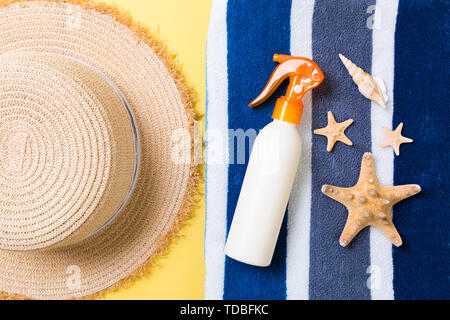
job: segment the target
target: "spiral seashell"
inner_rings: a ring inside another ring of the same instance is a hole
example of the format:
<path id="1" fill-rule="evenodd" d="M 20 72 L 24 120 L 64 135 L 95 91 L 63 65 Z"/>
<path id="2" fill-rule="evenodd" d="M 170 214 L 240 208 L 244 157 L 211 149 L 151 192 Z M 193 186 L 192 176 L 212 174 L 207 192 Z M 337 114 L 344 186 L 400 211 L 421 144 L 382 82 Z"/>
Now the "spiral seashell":
<path id="1" fill-rule="evenodd" d="M 388 99 L 385 86 L 383 80 L 377 77 L 373 77 L 362 69 L 356 65 L 350 60 L 341 54 L 339 54 L 340 59 L 352 77 L 353 81 L 356 83 L 361 94 L 368 99 L 373 101 L 377 103 L 384 108 L 386 108 L 386 104 Z"/>

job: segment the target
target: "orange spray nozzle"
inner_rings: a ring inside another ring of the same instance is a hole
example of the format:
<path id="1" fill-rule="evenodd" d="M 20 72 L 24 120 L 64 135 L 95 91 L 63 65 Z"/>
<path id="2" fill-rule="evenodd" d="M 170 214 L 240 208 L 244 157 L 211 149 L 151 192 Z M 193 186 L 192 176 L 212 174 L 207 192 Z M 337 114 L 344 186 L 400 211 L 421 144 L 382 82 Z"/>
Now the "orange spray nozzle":
<path id="1" fill-rule="evenodd" d="M 290 80 L 286 95 L 277 100 L 272 118 L 284 121 L 298 125 L 300 122 L 303 109 L 302 98 L 307 92 L 321 84 L 324 79 L 324 75 L 315 62 L 307 58 L 301 57 L 293 57 L 288 55 L 278 54 L 274 54 L 273 61 L 280 63 L 275 69 L 265 87 L 258 97 L 248 105 L 253 108 L 267 100 L 284 80 L 289 76 Z"/>

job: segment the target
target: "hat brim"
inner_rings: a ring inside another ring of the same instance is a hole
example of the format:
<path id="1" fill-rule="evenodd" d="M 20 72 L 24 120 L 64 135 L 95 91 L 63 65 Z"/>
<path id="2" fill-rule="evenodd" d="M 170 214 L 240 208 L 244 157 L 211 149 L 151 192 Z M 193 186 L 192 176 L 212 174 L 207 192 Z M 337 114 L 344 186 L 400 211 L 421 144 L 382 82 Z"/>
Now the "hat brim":
<path id="1" fill-rule="evenodd" d="M 138 127 L 141 145 L 141 160 L 139 174 L 133 193 L 122 212 L 107 226 L 92 236 L 75 245 L 63 248 L 33 252 L 19 252 L 0 250 L 0 298 L 7 299 L 27 298 L 38 299 L 58 299 L 91 298 L 123 286 L 145 272 L 166 249 L 171 239 L 177 237 L 179 228 L 189 216 L 201 176 L 192 161 L 178 162 L 173 160 L 173 133 L 180 130 L 189 133 L 189 139 L 177 141 L 177 150 L 192 155 L 192 136 L 194 117 L 192 92 L 186 85 L 180 72 L 162 44 L 146 29 L 137 25 L 129 16 L 108 5 L 94 3 L 88 0 L 8 1 L 0 0 L 0 55 L 23 51 L 30 51 L 55 53 L 81 60 L 104 73 L 120 90 L 127 100 L 135 116 Z"/>

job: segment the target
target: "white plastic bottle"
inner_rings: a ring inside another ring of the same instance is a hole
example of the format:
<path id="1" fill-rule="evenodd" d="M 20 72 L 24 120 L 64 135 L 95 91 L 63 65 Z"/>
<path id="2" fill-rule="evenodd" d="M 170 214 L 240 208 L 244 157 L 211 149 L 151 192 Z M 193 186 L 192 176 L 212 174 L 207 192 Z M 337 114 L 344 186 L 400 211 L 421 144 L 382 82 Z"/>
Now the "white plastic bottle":
<path id="1" fill-rule="evenodd" d="M 258 266 L 266 266 L 270 265 L 293 183 L 301 154 L 301 138 L 295 125 L 279 120 L 275 120 L 261 130 L 255 141 L 237 205 L 228 238 L 225 251 L 228 256 L 245 263 Z"/>
<path id="2" fill-rule="evenodd" d="M 273 116 L 274 121 L 269 124 L 261 130 L 256 139 L 251 154 L 225 248 L 226 255 L 233 259 L 252 265 L 264 267 L 270 265 L 277 241 L 301 155 L 301 138 L 298 132 L 297 127 L 301 119 L 302 109 L 301 99 L 306 92 L 319 85 L 323 80 L 323 74 L 316 64 L 309 59 L 282 55 L 275 55 L 274 60 L 281 63 L 275 70 L 265 88 L 258 98 L 249 105 L 255 106 L 265 101 L 273 92 L 283 80 L 289 76 L 291 80 L 288 89 L 287 96 L 278 99 Z"/>

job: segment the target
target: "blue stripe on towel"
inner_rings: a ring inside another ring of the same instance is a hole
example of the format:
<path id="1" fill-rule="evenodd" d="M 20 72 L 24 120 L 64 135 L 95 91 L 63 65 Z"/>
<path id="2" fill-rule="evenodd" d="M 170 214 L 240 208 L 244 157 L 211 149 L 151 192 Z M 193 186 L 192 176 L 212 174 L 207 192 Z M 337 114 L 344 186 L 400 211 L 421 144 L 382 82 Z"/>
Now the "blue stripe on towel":
<path id="1" fill-rule="evenodd" d="M 229 128 L 246 130 L 252 128 L 258 131 L 271 121 L 271 116 L 276 98 L 284 94 L 281 90 L 277 91 L 267 103 L 254 109 L 248 108 L 247 104 L 259 95 L 276 65 L 272 60 L 273 53 L 289 53 L 290 33 L 290 16 L 291 0 L 274 1 L 270 0 L 257 1 L 228 0 L 227 16 L 228 46 L 229 102 L 228 109 Z M 286 299 L 286 225 L 284 221 L 275 254 L 271 266 L 266 268 L 252 267 L 226 257 L 225 268 L 224 299 Z M 230 227 L 246 168 L 244 164 L 229 164 L 227 219 L 228 228 Z M 230 146 L 234 146 L 234 142 L 230 141 Z M 249 161 L 246 154 L 246 163 Z"/>
<path id="2" fill-rule="evenodd" d="M 370 71 L 372 58 L 372 31 L 365 26 L 368 16 L 367 10 L 369 6 L 375 4 L 375 0 L 353 1 L 340 1 L 316 0 L 313 19 L 312 34 L 313 58 L 325 73 L 325 82 L 313 91 L 312 124 L 314 129 L 327 126 L 327 111 L 331 110 L 339 123 L 352 117 L 356 122 L 345 132 L 355 146 L 350 147 L 340 143 L 336 144 L 331 154 L 326 151 L 326 137 L 313 135 L 312 162 L 312 193 L 310 257 L 310 299 L 370 299 L 370 292 L 366 285 L 368 275 L 366 271 L 370 263 L 369 229 L 367 228 L 360 233 L 346 249 L 339 246 L 339 238 L 347 218 L 347 208 L 321 194 L 321 187 L 324 183 L 340 186 L 353 186 L 358 180 L 361 159 L 364 152 L 371 150 L 371 128 L 370 111 L 371 103 L 361 95 L 338 56 L 340 52 L 365 70 Z"/>
<path id="3" fill-rule="evenodd" d="M 395 100 L 393 126 L 396 127 L 400 122 L 404 122 L 404 135 L 414 139 L 414 143 L 401 146 L 401 156 L 395 158 L 394 177 L 395 184 L 419 183 L 422 187 L 422 193 L 398 204 L 394 207 L 394 222 L 404 241 L 404 245 L 393 250 L 394 272 L 394 290 L 396 299 L 450 299 L 449 268 L 449 198 L 448 193 L 450 189 L 449 176 L 449 146 L 450 100 L 448 86 L 450 82 L 448 69 L 449 43 L 448 37 L 450 21 L 448 15 L 450 10 L 448 1 L 438 1 L 422 0 L 418 1 L 402 0 L 399 4 L 395 43 Z"/>

